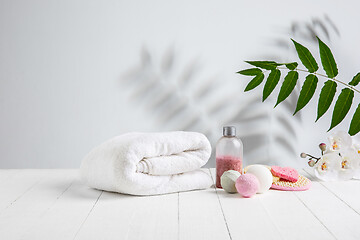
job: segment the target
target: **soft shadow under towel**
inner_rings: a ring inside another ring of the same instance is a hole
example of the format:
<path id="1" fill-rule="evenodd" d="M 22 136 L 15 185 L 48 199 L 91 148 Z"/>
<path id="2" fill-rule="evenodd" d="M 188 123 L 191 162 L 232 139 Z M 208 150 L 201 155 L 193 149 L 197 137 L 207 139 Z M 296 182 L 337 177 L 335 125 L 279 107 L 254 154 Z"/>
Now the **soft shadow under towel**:
<path id="1" fill-rule="evenodd" d="M 175 132 L 147 133 L 128 133 L 113 138 L 107 141 L 95 148 L 83 159 L 80 170 L 81 176 L 84 182 L 89 186 L 98 189 L 109 191 L 135 195 L 152 195 L 209 188 L 213 183 L 212 179 L 207 170 L 200 169 L 208 160 L 211 154 L 211 146 L 207 138 L 202 133 L 177 131 Z"/>

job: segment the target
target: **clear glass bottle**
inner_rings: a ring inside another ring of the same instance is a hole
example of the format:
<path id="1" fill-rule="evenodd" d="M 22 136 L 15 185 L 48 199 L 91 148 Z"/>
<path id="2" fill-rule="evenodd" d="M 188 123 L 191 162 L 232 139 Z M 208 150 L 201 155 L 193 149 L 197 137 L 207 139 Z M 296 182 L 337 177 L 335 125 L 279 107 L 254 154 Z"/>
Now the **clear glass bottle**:
<path id="1" fill-rule="evenodd" d="M 243 144 L 241 140 L 236 137 L 236 128 L 233 126 L 224 126 L 223 129 L 223 136 L 218 141 L 216 145 L 216 187 L 221 188 L 220 178 L 224 172 L 230 170 L 234 170 L 242 173 L 243 153 Z"/>

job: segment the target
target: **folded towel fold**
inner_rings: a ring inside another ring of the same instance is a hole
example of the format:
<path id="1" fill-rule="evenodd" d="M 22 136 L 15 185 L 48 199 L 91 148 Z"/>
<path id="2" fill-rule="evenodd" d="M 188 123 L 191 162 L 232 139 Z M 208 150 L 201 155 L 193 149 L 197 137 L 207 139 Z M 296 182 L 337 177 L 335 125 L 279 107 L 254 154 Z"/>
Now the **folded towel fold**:
<path id="1" fill-rule="evenodd" d="M 200 169 L 209 159 L 211 152 L 211 147 L 209 141 L 202 133 L 177 131 L 178 132 L 148 133 L 129 133 L 118 136 L 107 141 L 94 149 L 86 156 L 82 162 L 80 170 L 82 178 L 87 185 L 91 187 L 103 190 L 135 195 L 150 195 L 161 194 L 207 188 L 213 184 L 211 177 L 207 171 Z"/>

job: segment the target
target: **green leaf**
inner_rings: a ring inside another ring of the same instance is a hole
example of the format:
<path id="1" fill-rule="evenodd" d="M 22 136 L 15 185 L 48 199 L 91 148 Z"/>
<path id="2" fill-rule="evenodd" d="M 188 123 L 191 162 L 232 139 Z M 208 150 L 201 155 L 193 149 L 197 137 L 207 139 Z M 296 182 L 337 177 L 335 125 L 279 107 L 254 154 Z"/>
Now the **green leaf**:
<path id="1" fill-rule="evenodd" d="M 305 107 L 312 97 L 313 96 L 317 86 L 318 80 L 318 79 L 315 75 L 311 74 L 309 74 L 306 78 L 305 82 L 304 83 L 300 92 L 299 98 L 297 102 L 296 111 L 295 109 L 294 115 L 300 110 L 304 107 Z"/>
<path id="2" fill-rule="evenodd" d="M 344 119 L 346 115 L 349 111 L 352 104 L 353 99 L 354 95 L 354 91 L 348 88 L 344 88 L 340 94 L 335 104 L 334 110 L 333 112 L 331 125 L 328 131 L 329 131 L 336 126 Z"/>
<path id="3" fill-rule="evenodd" d="M 360 131 L 360 104 L 359 104 L 353 116 L 351 123 L 350 122 L 349 134 L 352 136 L 356 134 Z"/>
<path id="4" fill-rule="evenodd" d="M 317 37 L 319 45 L 321 61 L 324 69 L 326 73 L 329 78 L 333 78 L 337 76 L 338 74 L 337 64 L 336 63 L 333 55 L 329 47 L 324 43 Z"/>
<path id="5" fill-rule="evenodd" d="M 324 85 L 321 91 L 319 99 L 318 104 L 317 118 L 316 121 L 322 117 L 326 112 L 330 106 L 332 102 L 335 95 L 336 90 L 337 86 L 336 82 L 331 80 L 328 80 Z"/>
<path id="6" fill-rule="evenodd" d="M 297 65 L 298 67 L 298 63 L 297 62 L 294 62 L 290 63 L 286 63 L 285 66 L 290 70 L 292 70 L 296 69 Z"/>
<path id="7" fill-rule="evenodd" d="M 261 72 L 260 74 L 256 76 L 249 82 L 244 91 L 245 91 L 245 92 L 253 89 L 258 86 L 262 82 L 264 78 L 264 74 Z"/>
<path id="8" fill-rule="evenodd" d="M 314 58 L 308 49 L 302 45 L 296 42 L 295 40 L 291 39 L 292 40 L 294 44 L 299 57 L 304 66 L 308 69 L 310 73 L 312 73 L 318 70 L 318 65 L 315 60 Z"/>
<path id="9" fill-rule="evenodd" d="M 245 62 L 250 64 L 256 67 L 263 68 L 261 69 L 272 70 L 277 68 L 275 67 L 282 65 L 280 64 L 279 64 L 273 61 L 245 61 Z"/>
<path id="10" fill-rule="evenodd" d="M 276 69 L 275 69 L 271 71 L 268 77 L 263 90 L 263 97 L 262 101 L 265 101 L 266 99 L 271 93 L 274 89 L 278 83 L 279 82 L 281 73 L 280 70 Z"/>
<path id="11" fill-rule="evenodd" d="M 248 76 L 255 76 L 260 74 L 263 72 L 258 68 L 250 68 L 252 69 L 248 69 L 237 72 L 237 73 Z"/>
<path id="12" fill-rule="evenodd" d="M 349 85 L 356 86 L 358 83 L 359 85 L 360 79 L 360 71 L 358 74 L 354 76 L 351 82 L 349 82 Z"/>
<path id="13" fill-rule="evenodd" d="M 286 99 L 291 93 L 295 87 L 299 76 L 298 72 L 294 71 L 290 71 L 284 79 L 284 81 L 281 87 L 275 107 L 280 103 Z"/>

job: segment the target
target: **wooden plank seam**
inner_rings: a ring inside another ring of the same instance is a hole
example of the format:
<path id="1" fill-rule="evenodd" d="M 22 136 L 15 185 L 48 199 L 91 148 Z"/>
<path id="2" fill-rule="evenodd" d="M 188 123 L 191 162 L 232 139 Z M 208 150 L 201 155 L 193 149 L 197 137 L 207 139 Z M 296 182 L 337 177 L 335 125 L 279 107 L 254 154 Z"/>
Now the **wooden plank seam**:
<path id="1" fill-rule="evenodd" d="M 227 229 L 230 240 L 232 240 L 232 238 L 228 224 L 224 213 L 222 205 L 220 199 L 218 195 L 217 189 L 216 188 L 214 179 L 211 173 L 210 169 L 208 169 L 209 171 L 209 173 L 213 181 L 214 185 L 214 189 L 216 193 L 217 198 L 221 209 L 225 225 Z"/>
<path id="2" fill-rule="evenodd" d="M 102 190 L 95 202 L 89 212 L 84 220 L 80 226 L 73 239 L 74 240 L 75 240 L 78 235 L 78 234 L 88 218 L 98 202 L 104 191 Z"/>

